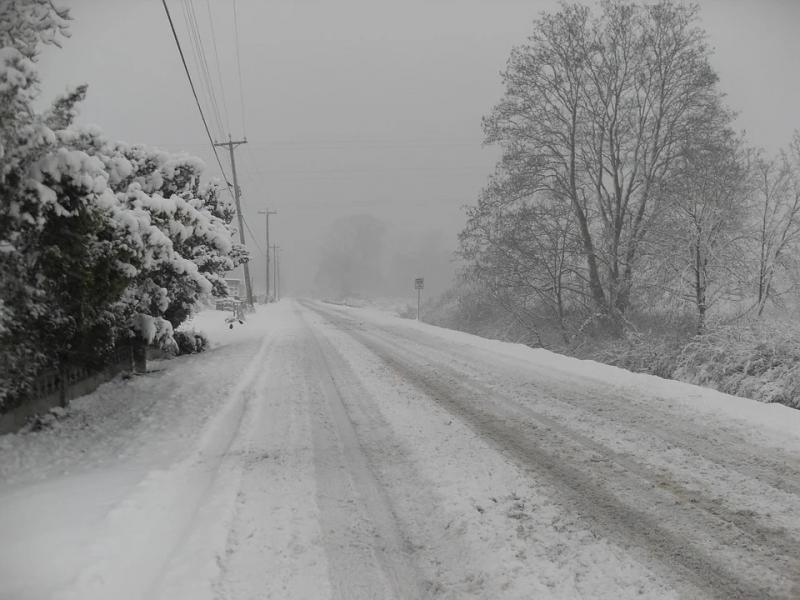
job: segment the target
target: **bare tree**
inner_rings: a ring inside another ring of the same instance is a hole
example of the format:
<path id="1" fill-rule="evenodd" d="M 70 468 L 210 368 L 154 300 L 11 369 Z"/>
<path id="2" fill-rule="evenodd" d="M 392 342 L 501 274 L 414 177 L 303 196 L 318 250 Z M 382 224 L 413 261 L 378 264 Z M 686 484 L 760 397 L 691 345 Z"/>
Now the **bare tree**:
<path id="1" fill-rule="evenodd" d="M 705 330 L 707 311 L 722 299 L 740 300 L 746 288 L 745 266 L 747 206 L 746 202 L 747 166 L 742 141 L 731 132 L 720 128 L 702 128 L 697 131 L 700 142 L 688 148 L 680 159 L 675 178 L 667 185 L 668 207 L 655 235 L 656 247 L 660 250 L 658 261 L 666 280 L 664 287 L 669 293 L 693 304 L 697 315 L 697 332 L 701 333 Z"/>
<path id="2" fill-rule="evenodd" d="M 570 209 L 581 246 L 588 288 L 597 310 L 617 323 L 630 305 L 632 284 L 642 242 L 646 239 L 664 200 L 662 183 L 673 174 L 692 128 L 718 111 L 720 94 L 716 87 L 717 77 L 710 65 L 704 32 L 696 26 L 696 9 L 663 1 L 651 6 L 620 1 L 603 1 L 598 16 L 582 5 L 564 5 L 558 12 L 541 16 L 527 44 L 513 49 L 504 78 L 506 95 L 484 121 L 487 142 L 503 146 L 506 166 L 523 170 L 529 186 Z"/>
<path id="3" fill-rule="evenodd" d="M 756 310 L 758 315 L 762 314 L 768 301 L 779 295 L 775 290 L 776 272 L 782 268 L 788 271 L 791 267 L 791 262 L 796 259 L 796 252 L 800 243 L 800 133 L 795 133 L 788 152 L 783 152 L 775 159 L 771 160 L 760 157 L 755 161 L 753 190 L 755 225 L 755 239 L 757 258 L 756 293 Z"/>
<path id="4" fill-rule="evenodd" d="M 566 320 L 570 294 L 581 291 L 579 280 L 581 272 L 577 263 L 579 255 L 578 241 L 570 212 L 561 204 L 539 195 L 528 198 L 517 186 L 514 192 L 507 188 L 516 185 L 496 178 L 484 192 L 477 206 L 469 210 L 467 226 L 460 236 L 462 257 L 469 262 L 472 277 L 482 282 L 495 299 L 522 320 L 531 318 L 537 313 L 543 317 L 556 321 L 566 342 L 569 338 Z"/>

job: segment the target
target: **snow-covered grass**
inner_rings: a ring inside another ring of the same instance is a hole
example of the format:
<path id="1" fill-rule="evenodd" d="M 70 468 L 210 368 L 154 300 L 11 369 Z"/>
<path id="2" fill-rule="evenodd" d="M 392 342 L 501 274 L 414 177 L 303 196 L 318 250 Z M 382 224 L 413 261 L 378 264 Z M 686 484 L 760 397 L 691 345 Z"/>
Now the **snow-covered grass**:
<path id="1" fill-rule="evenodd" d="M 790 320 L 763 319 L 751 321 L 741 321 L 731 325 L 713 325 L 702 335 L 680 336 L 657 333 L 631 333 L 618 340 L 610 339 L 595 341 L 580 348 L 579 355 L 584 358 L 593 358 L 605 363 L 635 371 L 709 387 L 723 392 L 769 403 L 775 402 L 800 409 L 800 327 Z"/>
<path id="2" fill-rule="evenodd" d="M 672 376 L 680 380 L 707 386 L 726 392 L 766 402 L 776 402 L 800 409 L 800 326 L 790 322 L 756 322 L 747 325 L 721 327 L 694 339 L 683 348 L 677 357 L 677 364 Z"/>
<path id="3" fill-rule="evenodd" d="M 795 320 L 785 316 L 767 315 L 760 319 L 734 321 L 732 325 L 711 323 L 703 335 L 695 335 L 695 316 L 650 313 L 630 316 L 635 323 L 620 339 L 600 335 L 577 337 L 568 344 L 554 325 L 545 322 L 536 324 L 541 328 L 535 333 L 499 307 L 486 305 L 463 306 L 455 296 L 445 295 L 436 302 L 428 315 L 428 321 L 440 326 L 502 341 L 526 343 L 534 347 L 541 345 L 563 354 L 596 361 L 634 371 L 704 386 L 731 394 L 769 403 L 779 403 L 800 409 L 800 327 Z"/>

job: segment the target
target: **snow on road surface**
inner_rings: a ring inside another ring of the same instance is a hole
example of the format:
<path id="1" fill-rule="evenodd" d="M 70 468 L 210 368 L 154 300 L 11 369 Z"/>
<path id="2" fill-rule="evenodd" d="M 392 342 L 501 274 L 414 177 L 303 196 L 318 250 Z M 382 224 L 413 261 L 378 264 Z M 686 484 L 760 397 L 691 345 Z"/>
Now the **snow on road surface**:
<path id="1" fill-rule="evenodd" d="M 403 320 L 374 311 L 286 300 L 260 309 L 244 326 L 225 329 L 222 313 L 202 312 L 193 325 L 210 333 L 215 345 L 208 353 L 155 363 L 153 373 L 108 383 L 93 394 L 74 401 L 68 417 L 49 430 L 0 438 L 0 599 L 77 598 L 252 599 L 773 598 L 800 598 L 800 411 L 731 397 L 709 390 Z"/>

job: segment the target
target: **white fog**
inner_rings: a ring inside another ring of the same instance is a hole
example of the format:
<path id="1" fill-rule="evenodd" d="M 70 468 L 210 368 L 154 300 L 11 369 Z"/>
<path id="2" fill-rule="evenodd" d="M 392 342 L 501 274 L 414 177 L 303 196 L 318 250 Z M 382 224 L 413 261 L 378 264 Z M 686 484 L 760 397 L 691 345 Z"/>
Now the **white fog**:
<path id="1" fill-rule="evenodd" d="M 0 600 L 641 600 L 797 600 L 800 596 L 800 148 L 800 0 L 4 0 L 0 0 Z"/>

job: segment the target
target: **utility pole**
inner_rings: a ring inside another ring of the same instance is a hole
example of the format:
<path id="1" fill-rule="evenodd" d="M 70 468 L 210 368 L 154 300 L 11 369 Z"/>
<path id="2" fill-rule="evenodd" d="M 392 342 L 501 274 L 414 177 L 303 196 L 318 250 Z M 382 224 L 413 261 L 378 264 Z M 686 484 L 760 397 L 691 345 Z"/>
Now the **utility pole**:
<path id="1" fill-rule="evenodd" d="M 277 301 L 279 298 L 279 254 L 280 247 L 276 244 L 272 246 L 273 252 L 273 272 L 275 287 L 275 300 Z"/>
<path id="2" fill-rule="evenodd" d="M 419 322 L 420 318 L 421 294 L 421 292 L 424 287 L 424 278 L 418 277 L 420 278 L 415 278 L 415 288 L 418 293 L 417 314 L 417 319 Z"/>
<path id="3" fill-rule="evenodd" d="M 225 146 L 229 149 L 233 180 L 234 196 L 238 221 L 240 243 L 245 246 L 244 228 L 243 217 L 240 202 L 240 190 L 237 177 L 235 162 L 234 149 L 240 145 L 247 143 L 246 139 L 238 141 L 233 141 L 229 133 L 229 142 L 215 142 L 213 146 L 220 147 Z M 252 289 L 248 264 L 246 261 L 243 266 L 247 298 L 248 303 L 252 308 L 253 302 Z"/>
<path id="4" fill-rule="evenodd" d="M 269 218 L 270 214 L 277 214 L 277 211 L 271 211 L 268 209 L 264 211 L 258 211 L 258 214 L 264 214 L 266 222 L 266 294 L 265 303 L 269 303 L 270 299 L 270 280 L 269 276 L 270 260 L 269 226 Z"/>

